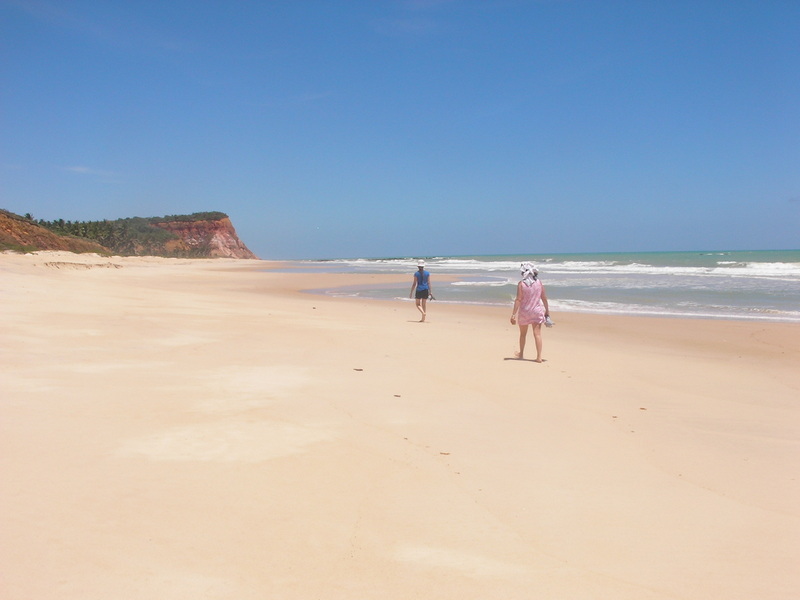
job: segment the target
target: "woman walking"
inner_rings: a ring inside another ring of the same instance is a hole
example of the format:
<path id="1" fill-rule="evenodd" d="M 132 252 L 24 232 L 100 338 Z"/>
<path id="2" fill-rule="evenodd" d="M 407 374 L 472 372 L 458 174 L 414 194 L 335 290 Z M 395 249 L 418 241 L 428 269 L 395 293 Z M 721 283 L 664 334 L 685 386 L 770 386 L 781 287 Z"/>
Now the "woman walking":
<path id="1" fill-rule="evenodd" d="M 429 272 L 425 270 L 425 262 L 421 259 L 418 263 L 418 271 L 414 274 L 413 281 L 409 297 L 415 296 L 416 307 L 421 316 L 420 322 L 425 322 L 427 307 L 427 300 L 433 298 Z"/>
<path id="2" fill-rule="evenodd" d="M 519 350 L 515 355 L 518 359 L 523 359 L 529 324 L 532 328 L 537 352 L 536 362 L 542 363 L 542 349 L 541 326 L 549 317 L 549 307 L 545 289 L 538 277 L 538 271 L 532 263 L 526 262 L 520 266 L 522 279 L 517 285 L 517 293 L 510 320 L 511 324 L 518 324 L 520 332 L 519 339 Z"/>

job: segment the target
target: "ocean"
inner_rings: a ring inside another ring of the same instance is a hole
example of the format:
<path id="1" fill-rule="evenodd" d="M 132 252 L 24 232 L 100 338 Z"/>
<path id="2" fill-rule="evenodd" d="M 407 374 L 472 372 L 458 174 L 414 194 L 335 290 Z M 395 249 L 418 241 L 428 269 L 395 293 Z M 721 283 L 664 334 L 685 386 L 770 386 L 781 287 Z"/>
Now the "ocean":
<path id="1" fill-rule="evenodd" d="M 316 261 L 299 261 L 299 268 L 330 272 L 398 274 L 408 275 L 403 284 L 363 286 L 314 291 L 330 295 L 390 300 L 407 300 L 417 260 L 423 258 L 431 275 L 436 302 L 512 306 L 521 262 L 530 261 L 538 266 L 540 279 L 545 286 L 554 318 L 562 311 L 604 314 L 800 322 L 800 250 L 779 251 L 673 252 L 478 256 L 348 259 Z M 451 283 L 436 277 L 445 274 L 457 277 Z"/>

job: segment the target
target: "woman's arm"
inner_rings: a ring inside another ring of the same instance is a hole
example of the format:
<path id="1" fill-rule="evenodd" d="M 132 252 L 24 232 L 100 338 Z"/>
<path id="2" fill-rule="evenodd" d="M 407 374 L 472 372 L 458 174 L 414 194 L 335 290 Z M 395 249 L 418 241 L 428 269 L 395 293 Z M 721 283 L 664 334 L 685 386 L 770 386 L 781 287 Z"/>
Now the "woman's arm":
<path id="1" fill-rule="evenodd" d="M 545 289 L 543 285 L 542 286 L 542 290 L 541 299 L 545 308 L 545 316 L 549 316 L 549 306 L 547 297 Z"/>
<path id="2" fill-rule="evenodd" d="M 521 288 L 522 282 L 518 283 L 518 284 L 516 297 L 514 303 L 510 320 L 511 324 L 516 324 L 516 318 L 520 304 L 521 300 Z"/>

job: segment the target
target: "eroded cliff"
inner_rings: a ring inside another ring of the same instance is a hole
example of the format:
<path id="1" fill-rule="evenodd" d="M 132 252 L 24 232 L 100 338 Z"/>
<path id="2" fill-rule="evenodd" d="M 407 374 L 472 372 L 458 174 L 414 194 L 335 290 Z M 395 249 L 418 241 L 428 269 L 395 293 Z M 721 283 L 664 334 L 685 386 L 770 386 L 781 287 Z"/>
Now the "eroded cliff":
<path id="1" fill-rule="evenodd" d="M 167 241 L 165 245 L 169 251 L 185 251 L 189 254 L 196 254 L 200 252 L 203 256 L 248 259 L 253 259 L 257 258 L 255 254 L 249 250 L 239 238 L 229 218 L 225 217 L 217 220 L 189 221 L 169 221 L 153 223 L 154 225 L 175 235 L 178 239 Z"/>

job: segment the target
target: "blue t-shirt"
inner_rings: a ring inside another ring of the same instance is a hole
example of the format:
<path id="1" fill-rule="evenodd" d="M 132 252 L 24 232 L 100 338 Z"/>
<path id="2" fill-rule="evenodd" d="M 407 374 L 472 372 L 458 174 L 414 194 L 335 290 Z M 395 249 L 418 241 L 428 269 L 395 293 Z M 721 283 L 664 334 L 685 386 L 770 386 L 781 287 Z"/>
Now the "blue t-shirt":
<path id="1" fill-rule="evenodd" d="M 425 291 L 429 289 L 429 278 L 430 274 L 425 270 L 421 271 L 418 270 L 414 275 L 417 281 L 417 290 Z"/>

